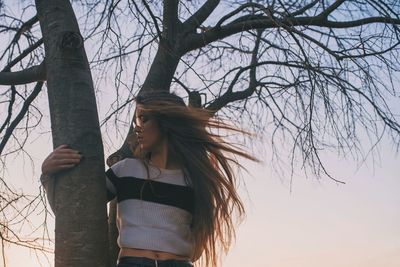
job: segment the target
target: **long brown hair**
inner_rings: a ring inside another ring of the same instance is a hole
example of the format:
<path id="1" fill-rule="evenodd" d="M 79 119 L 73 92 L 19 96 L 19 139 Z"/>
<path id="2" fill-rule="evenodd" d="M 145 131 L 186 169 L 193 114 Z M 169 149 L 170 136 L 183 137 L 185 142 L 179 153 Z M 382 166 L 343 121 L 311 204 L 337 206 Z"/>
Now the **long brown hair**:
<path id="1" fill-rule="evenodd" d="M 195 245 L 194 260 L 203 254 L 199 262 L 209 266 L 217 266 L 218 261 L 217 252 L 220 248 L 226 253 L 235 235 L 235 219 L 241 219 L 244 214 L 244 207 L 237 192 L 237 175 L 233 170 L 232 164 L 244 169 L 235 156 L 240 156 L 255 161 L 259 161 L 236 146 L 225 141 L 219 131 L 231 131 L 243 134 L 249 134 L 248 132 L 238 129 L 213 116 L 213 112 L 205 109 L 186 106 L 181 98 L 171 93 L 157 93 L 145 94 L 137 97 L 136 103 L 142 105 L 144 112 L 155 118 L 160 128 L 161 133 L 167 136 L 169 153 L 173 154 L 181 164 L 187 183 L 193 187 L 195 198 L 194 204 L 195 206 L 192 223 L 193 241 Z M 134 150 L 134 154 L 148 164 L 149 154 L 141 154 L 137 145 Z"/>

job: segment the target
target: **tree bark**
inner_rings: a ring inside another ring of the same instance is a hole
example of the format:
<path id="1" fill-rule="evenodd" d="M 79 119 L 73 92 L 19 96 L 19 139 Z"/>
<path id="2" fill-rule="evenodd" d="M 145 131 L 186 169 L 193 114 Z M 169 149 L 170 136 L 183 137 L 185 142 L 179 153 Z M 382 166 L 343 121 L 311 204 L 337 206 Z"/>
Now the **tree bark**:
<path id="1" fill-rule="evenodd" d="M 183 37 L 182 36 L 183 25 L 178 19 L 177 15 L 178 9 L 178 1 L 174 0 L 164 2 L 163 31 L 160 37 L 160 41 L 158 49 L 142 87 L 139 92 L 139 94 L 149 91 L 155 91 L 159 90 L 166 91 L 170 91 L 170 87 L 173 77 L 184 51 L 181 45 Z M 127 143 L 128 141 L 128 136 L 133 133 L 132 122 L 133 124 L 133 118 L 132 118 L 129 131 L 123 145 L 116 152 L 109 156 L 108 160 L 114 157 L 118 158 L 120 160 L 127 157 L 132 156 Z"/>
<path id="2" fill-rule="evenodd" d="M 159 90 L 169 91 L 170 85 L 182 54 L 181 44 L 182 40 L 182 24 L 178 19 L 178 12 L 179 0 L 170 0 L 168 1 L 164 1 L 163 8 L 163 28 L 158 49 L 142 88 L 140 92 L 146 91 Z"/>
<path id="3" fill-rule="evenodd" d="M 103 267 L 109 266 L 106 202 L 106 193 L 103 148 L 92 79 L 86 54 L 84 49 L 83 42 L 75 16 L 69 0 L 35 0 L 44 41 L 46 58 L 47 82 L 53 142 L 53 146 L 57 147 L 61 144 L 68 144 L 71 148 L 81 151 L 84 157 L 76 167 L 57 176 L 54 185 L 55 199 L 54 210 L 56 216 L 55 227 L 55 267 L 86 267 L 90 266 Z"/>
<path id="4" fill-rule="evenodd" d="M 110 262 L 110 266 L 116 266 L 117 260 L 118 260 L 118 256 L 120 249 L 117 243 L 117 239 L 119 234 L 118 229 L 116 224 L 117 204 L 117 199 L 115 199 L 110 202 L 109 215 L 108 221 L 109 229 L 109 237 L 110 243 L 109 248 Z"/>
<path id="5" fill-rule="evenodd" d="M 179 38 L 180 30 L 183 27 L 177 18 L 178 1 L 174 0 L 169 2 L 164 2 L 163 30 L 157 52 L 139 94 L 149 91 L 157 91 L 155 90 L 169 91 L 174 74 L 181 58 L 183 49 L 181 47 L 180 42 L 183 38 Z M 112 263 L 116 261 L 119 249 L 116 243 L 118 232 L 115 224 L 116 208 L 116 203 L 110 203 L 109 222 L 110 251 L 111 255 L 110 259 Z M 130 128 L 123 144 L 118 150 L 108 157 L 107 163 L 110 167 L 114 163 L 128 157 L 134 156 L 129 148 L 128 142 L 134 140 L 128 140 L 128 138 L 133 132 L 133 119 L 132 117 Z"/>
<path id="6" fill-rule="evenodd" d="M 140 93 L 147 91 L 160 90 L 169 91 L 170 86 L 175 72 L 179 62 L 181 55 L 176 47 L 171 46 L 170 42 L 165 40 L 161 40 L 159 47 L 148 74 L 142 87 Z"/>

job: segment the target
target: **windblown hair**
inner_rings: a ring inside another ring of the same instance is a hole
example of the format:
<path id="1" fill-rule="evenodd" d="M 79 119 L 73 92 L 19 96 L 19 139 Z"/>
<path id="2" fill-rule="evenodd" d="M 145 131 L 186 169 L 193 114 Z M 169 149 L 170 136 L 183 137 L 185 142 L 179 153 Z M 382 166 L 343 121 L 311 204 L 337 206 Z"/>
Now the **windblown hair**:
<path id="1" fill-rule="evenodd" d="M 235 159 L 237 155 L 255 161 L 259 160 L 243 151 L 238 147 L 223 140 L 223 136 L 216 132 L 223 131 L 227 132 L 231 131 L 244 134 L 250 133 L 235 128 L 219 119 L 214 118 L 213 112 L 201 108 L 187 107 L 180 97 L 170 93 L 155 92 L 136 97 L 136 103 L 143 105 L 143 112 L 156 119 L 162 134 L 166 135 L 168 142 L 168 151 L 180 162 L 187 183 L 194 188 L 195 206 L 192 223 L 193 241 L 195 245 L 194 261 L 202 255 L 199 262 L 207 266 L 217 266 L 219 257 L 217 252 L 221 250 L 226 253 L 235 235 L 235 225 L 236 219 L 242 219 L 244 214 L 244 207 L 237 192 L 237 176 L 233 170 L 232 163 L 241 168 L 245 168 Z M 132 146 L 134 156 L 142 159 L 147 167 L 150 155 L 141 153 L 138 146 Z"/>

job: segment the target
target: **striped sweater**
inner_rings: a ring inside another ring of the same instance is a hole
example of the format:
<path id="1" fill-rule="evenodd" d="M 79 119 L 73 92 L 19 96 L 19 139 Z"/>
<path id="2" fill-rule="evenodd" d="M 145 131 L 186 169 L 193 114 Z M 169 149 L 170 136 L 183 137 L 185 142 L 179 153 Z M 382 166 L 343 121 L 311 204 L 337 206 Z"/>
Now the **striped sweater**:
<path id="1" fill-rule="evenodd" d="M 108 199 L 110 200 L 116 196 L 118 201 L 117 208 L 117 226 L 119 230 L 118 245 L 123 247 L 156 250 L 191 257 L 193 250 L 191 224 L 194 205 L 194 194 L 192 188 L 188 187 L 185 182 L 182 170 L 172 170 L 156 168 L 150 165 L 149 170 L 150 179 L 146 178 L 147 174 L 145 166 L 139 159 L 127 158 L 115 164 L 106 171 L 106 178 Z"/>
<path id="2" fill-rule="evenodd" d="M 149 178 L 147 178 L 146 167 L 141 160 L 133 158 L 126 158 L 111 166 L 106 172 L 106 180 L 108 201 L 117 198 L 117 225 L 119 232 L 119 236 L 117 240 L 119 247 L 155 250 L 189 257 L 193 255 L 194 246 L 191 227 L 194 207 L 194 193 L 192 188 L 186 184 L 182 170 L 176 170 L 162 169 L 149 165 Z M 50 205 L 53 210 L 54 196 L 53 184 L 51 180 L 41 178 Z"/>

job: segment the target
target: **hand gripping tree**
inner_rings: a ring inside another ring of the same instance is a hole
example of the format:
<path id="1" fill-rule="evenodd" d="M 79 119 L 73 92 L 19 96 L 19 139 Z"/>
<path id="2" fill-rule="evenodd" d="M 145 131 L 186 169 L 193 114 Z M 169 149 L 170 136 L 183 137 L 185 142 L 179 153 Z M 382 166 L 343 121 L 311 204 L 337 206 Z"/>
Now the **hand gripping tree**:
<path id="1" fill-rule="evenodd" d="M 396 115 L 391 109 L 391 102 L 398 98 L 400 2 L 396 0 L 358 1 L 343 0 L 199 1 L 71 1 L 80 16 L 79 25 L 69 0 L 46 0 L 26 1 L 16 4 L 11 1 L 0 1 L 0 35 L 9 37 L 0 39 L 0 63 L 4 66 L 0 74 L 0 85 L 8 86 L 0 96 L 2 105 L 6 105 L 0 128 L 0 154 L 4 157 L 22 148 L 28 134 L 21 140 L 20 135 L 33 127 L 26 123 L 24 128 L 16 127 L 23 121 L 28 122 L 29 115 L 41 110 L 32 104 L 46 82 L 51 119 L 51 127 L 54 147 L 66 143 L 83 152 L 87 158 L 78 167 L 62 175 L 54 185 L 56 222 L 55 237 L 55 266 L 113 266 L 116 256 L 115 234 L 108 242 L 105 185 L 103 160 L 103 146 L 100 128 L 119 116 L 124 109 L 131 110 L 133 88 L 140 88 L 140 92 L 151 90 L 179 90 L 187 95 L 190 104 L 250 121 L 249 126 L 258 133 L 269 133 L 274 155 L 279 155 L 276 143 L 289 144 L 292 165 L 298 159 L 312 170 L 316 176 L 325 175 L 336 181 L 326 170 L 320 157 L 320 150 L 333 147 L 340 152 L 362 153 L 360 142 L 361 129 L 368 134 L 373 145 L 381 140 L 384 134 L 388 134 L 395 145 L 399 146 L 400 128 Z M 115 78 L 116 99 L 103 123 L 99 123 L 91 68 L 99 84 L 106 71 Z M 36 249 L 41 248 L 22 239 L 12 230 L 13 220 L 22 222 L 21 217 L 2 216 L 0 222 L 1 244 L 10 242 Z M 0 209 L 5 215 L 22 196 L 9 189 L 6 180 L 1 177 L 1 196 Z M 107 159 L 108 166 L 130 154 L 126 139 L 122 147 Z M 87 59 L 84 44 L 91 43 L 92 59 Z M 18 149 L 11 148 L 11 140 L 18 141 Z M 135 62 L 132 67 L 126 67 L 129 62 Z M 32 82 L 37 84 L 29 89 Z"/>

